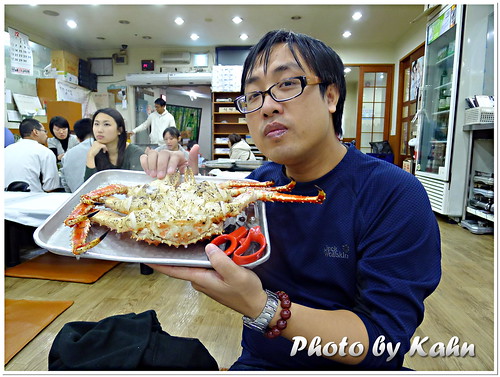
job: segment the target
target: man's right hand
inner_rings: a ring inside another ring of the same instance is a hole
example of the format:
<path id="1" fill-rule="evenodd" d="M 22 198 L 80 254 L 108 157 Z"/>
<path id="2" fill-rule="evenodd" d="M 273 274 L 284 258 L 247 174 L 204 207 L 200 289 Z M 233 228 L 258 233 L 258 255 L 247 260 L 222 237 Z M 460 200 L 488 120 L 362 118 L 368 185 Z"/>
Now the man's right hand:
<path id="1" fill-rule="evenodd" d="M 172 151 L 166 150 L 156 151 L 146 147 L 145 153 L 140 157 L 141 165 L 145 172 L 151 177 L 161 179 L 168 175 L 175 173 L 178 169 L 182 174 L 186 167 L 190 166 L 194 174 L 198 174 L 198 163 L 199 145 L 195 144 L 191 149 L 189 153 L 189 160 L 187 161 L 184 156 L 184 153 L 180 151 Z"/>

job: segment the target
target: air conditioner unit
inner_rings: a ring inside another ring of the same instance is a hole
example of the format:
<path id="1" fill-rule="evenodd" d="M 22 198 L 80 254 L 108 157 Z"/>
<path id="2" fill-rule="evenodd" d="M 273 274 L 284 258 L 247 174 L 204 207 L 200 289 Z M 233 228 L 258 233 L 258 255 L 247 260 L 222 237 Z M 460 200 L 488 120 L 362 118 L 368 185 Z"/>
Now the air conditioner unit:
<path id="1" fill-rule="evenodd" d="M 196 72 L 192 73 L 150 73 L 128 74 L 126 76 L 126 82 L 128 85 L 149 86 L 172 85 L 211 85 L 212 75 L 213 74 L 205 72 Z"/>
<path id="2" fill-rule="evenodd" d="M 191 61 L 191 53 L 187 52 L 165 52 L 167 53 L 163 53 L 161 58 L 162 62 L 162 63 L 166 63 L 189 64 Z"/>
<path id="3" fill-rule="evenodd" d="M 141 73 L 137 74 L 126 74 L 126 83 L 129 85 L 152 85 L 150 86 L 159 85 L 168 85 L 169 78 L 167 73 L 160 74 L 158 73 Z"/>

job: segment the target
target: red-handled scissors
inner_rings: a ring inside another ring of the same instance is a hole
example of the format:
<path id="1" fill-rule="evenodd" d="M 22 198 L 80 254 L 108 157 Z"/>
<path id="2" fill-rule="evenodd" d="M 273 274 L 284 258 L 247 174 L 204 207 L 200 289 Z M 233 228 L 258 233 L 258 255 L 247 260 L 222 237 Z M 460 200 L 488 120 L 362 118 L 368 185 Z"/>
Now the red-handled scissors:
<path id="1" fill-rule="evenodd" d="M 232 256 L 234 262 L 239 265 L 243 265 L 254 262 L 261 258 L 267 245 L 265 236 L 261 232 L 260 226 L 255 226 L 249 229 L 242 226 L 229 234 L 225 234 L 218 236 L 210 242 L 218 247 L 229 241 L 230 245 L 224 250 L 227 256 Z M 258 250 L 248 255 L 244 255 L 249 249 L 253 243 L 258 244 Z"/>

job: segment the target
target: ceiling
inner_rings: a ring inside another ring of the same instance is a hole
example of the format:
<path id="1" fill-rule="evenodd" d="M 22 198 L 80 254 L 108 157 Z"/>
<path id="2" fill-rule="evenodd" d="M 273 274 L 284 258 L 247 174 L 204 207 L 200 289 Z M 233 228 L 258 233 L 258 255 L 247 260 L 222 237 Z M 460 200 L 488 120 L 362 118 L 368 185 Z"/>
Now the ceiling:
<path id="1" fill-rule="evenodd" d="M 366 5 L 350 4 L 336 5 L 307 5 L 280 3 L 270 5 L 236 5 L 227 3 L 215 5 L 64 5 L 5 5 L 5 27 L 9 26 L 28 35 L 35 34 L 41 37 L 77 51 L 92 51 L 118 49 L 123 45 L 130 47 L 204 47 L 254 45 L 266 31 L 280 28 L 284 28 L 308 34 L 322 40 L 334 48 L 345 46 L 352 48 L 361 48 L 365 46 L 392 46 L 410 28 L 411 22 L 423 12 L 424 4 L 397 5 Z M 65 24 L 70 18 L 78 23 L 77 29 L 69 29 Z M 356 11 L 362 11 L 363 17 L 358 21 L 354 21 L 351 16 Z M 240 16 L 244 21 L 236 25 L 231 21 L 234 16 Z M 182 17 L 185 21 L 183 25 L 174 24 L 175 17 Z M 351 37 L 346 39 L 341 36 L 346 29 L 352 33 Z M 196 33 L 201 37 L 196 41 L 192 41 L 189 37 L 192 33 Z M 243 42 L 238 36 L 244 32 L 250 37 Z M 43 11 L 55 12 L 60 15 L 55 16 L 47 15 Z M 127 20 L 128 24 L 120 23 L 119 20 Z M 152 39 L 143 39 L 147 35 Z"/>

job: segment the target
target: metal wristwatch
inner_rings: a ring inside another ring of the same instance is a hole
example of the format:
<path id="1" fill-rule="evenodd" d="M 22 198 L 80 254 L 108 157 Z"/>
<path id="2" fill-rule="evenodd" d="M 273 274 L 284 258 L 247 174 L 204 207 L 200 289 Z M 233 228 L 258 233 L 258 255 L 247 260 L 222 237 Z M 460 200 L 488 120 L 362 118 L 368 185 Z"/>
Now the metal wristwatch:
<path id="1" fill-rule="evenodd" d="M 277 294 L 266 289 L 267 299 L 266 303 L 262 311 L 257 318 L 251 318 L 247 316 L 243 316 L 243 322 L 245 326 L 253 330 L 263 333 L 266 331 L 278 308 L 279 304 L 279 298 Z"/>

